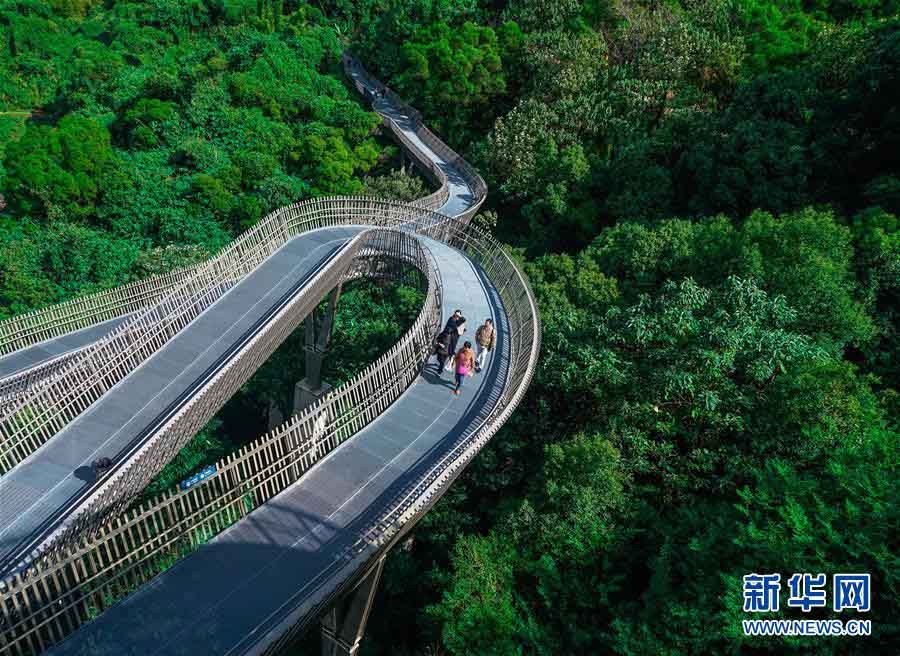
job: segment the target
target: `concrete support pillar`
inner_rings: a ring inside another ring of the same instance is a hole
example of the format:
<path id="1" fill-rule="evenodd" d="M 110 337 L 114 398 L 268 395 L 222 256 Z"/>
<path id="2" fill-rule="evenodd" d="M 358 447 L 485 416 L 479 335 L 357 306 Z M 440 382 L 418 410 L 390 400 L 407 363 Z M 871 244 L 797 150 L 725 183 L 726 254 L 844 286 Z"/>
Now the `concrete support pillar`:
<path id="1" fill-rule="evenodd" d="M 275 401 L 269 400 L 268 407 L 268 428 L 270 430 L 284 422 L 285 418 L 281 410 Z"/>
<path id="2" fill-rule="evenodd" d="M 294 394 L 294 413 L 299 412 L 326 394 L 332 387 L 326 383 L 322 382 L 321 375 L 322 365 L 329 348 L 335 312 L 341 290 L 340 284 L 331 292 L 328 302 L 327 308 L 324 313 L 314 310 L 305 318 L 305 378 L 296 384 Z"/>
<path id="3" fill-rule="evenodd" d="M 308 384 L 305 378 L 295 384 L 294 395 L 294 406 L 293 411 L 295 415 L 300 412 L 317 401 L 328 393 L 332 388 L 330 384 L 320 382 L 319 387 L 311 388 Z"/>
<path id="4" fill-rule="evenodd" d="M 382 572 L 385 557 L 383 555 L 374 567 L 355 588 L 334 605 L 321 620 L 322 656 L 357 656 Z"/>

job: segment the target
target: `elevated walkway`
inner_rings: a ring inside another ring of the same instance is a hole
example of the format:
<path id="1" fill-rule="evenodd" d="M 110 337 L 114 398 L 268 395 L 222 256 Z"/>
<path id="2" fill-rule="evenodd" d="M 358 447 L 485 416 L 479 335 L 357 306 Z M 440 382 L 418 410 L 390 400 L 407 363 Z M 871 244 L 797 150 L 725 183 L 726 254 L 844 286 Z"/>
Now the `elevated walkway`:
<path id="1" fill-rule="evenodd" d="M 70 655 L 221 654 L 261 653 L 289 627 L 327 601 L 383 547 L 377 543 L 379 521 L 447 455 L 467 437 L 497 402 L 508 373 L 509 328 L 495 289 L 462 254 L 430 239 L 427 246 L 436 256 L 444 287 L 444 321 L 456 307 L 464 308 L 472 324 L 491 316 L 498 325 L 498 348 L 481 374 L 467 379 L 459 396 L 453 395 L 449 371 L 437 378 L 432 364 L 381 417 L 332 452 L 291 487 L 86 626 L 49 653 Z"/>
<path id="2" fill-rule="evenodd" d="M 385 553 L 437 500 L 519 403 L 535 369 L 540 328 L 533 298 L 522 275 L 494 240 L 465 226 L 485 197 L 484 183 L 471 167 L 424 127 L 415 111 L 352 63 L 347 70 L 359 90 L 367 94 L 393 134 L 441 188 L 413 206 L 361 199 L 311 201 L 277 211 L 253 239 L 296 234 L 237 281 L 217 300 L 0 479 L 0 559 L 16 573 L 0 583 L 4 643 L 23 654 L 34 648 L 56 654 L 231 654 L 272 652 L 356 585 Z M 465 380 L 461 395 L 452 395 L 451 373 L 403 366 L 402 387 L 393 371 L 368 370 L 354 383 L 292 420 L 195 489 L 159 500 L 159 506 L 111 523 L 102 533 L 77 546 L 56 536 L 80 536 L 77 518 L 98 505 L 96 500 L 126 498 L 127 492 L 108 492 L 147 462 L 148 453 L 160 467 L 176 451 L 156 433 L 189 413 L 194 400 L 208 393 L 216 404 L 238 383 L 213 386 L 236 352 L 244 353 L 244 367 L 257 367 L 266 349 L 247 355 L 243 346 L 281 320 L 271 340 L 283 339 L 290 324 L 278 318 L 299 297 L 306 304 L 294 313 L 309 312 L 334 286 L 318 282 L 327 268 L 346 269 L 362 243 L 355 237 L 373 225 L 408 229 L 392 248 L 416 247 L 419 269 L 429 269 L 429 297 L 415 327 L 380 362 L 420 362 L 437 326 L 459 307 L 468 319 L 467 341 L 484 318 L 491 317 L 498 331 L 497 346 L 483 372 Z M 117 581 L 141 580 L 140 566 L 210 526 L 218 535 L 85 625 L 93 602 Z M 17 366 L 37 365 L 55 349 L 87 348 L 91 340 L 113 330 L 118 319 L 23 349 Z M 112 457 L 119 468 L 98 485 L 84 469 L 100 455 Z M 397 390 L 355 417 L 352 404 L 365 405 L 363 394 L 380 394 L 379 381 Z M 252 240 L 233 252 L 250 262 L 259 244 Z M 252 513 L 242 507 L 254 497 L 262 500 Z M 222 531 L 222 522 L 236 512 L 241 518 Z M 36 546 L 61 545 L 35 558 Z"/>
<path id="3" fill-rule="evenodd" d="M 0 571 L 9 569 L 49 537 L 68 513 L 88 498 L 96 483 L 90 463 L 103 455 L 121 463 L 127 461 L 128 453 L 154 437 L 155 429 L 190 401 L 193 390 L 217 371 L 286 301 L 289 296 L 296 293 L 362 228 L 333 228 L 306 233 L 290 241 L 228 292 L 139 367 L 22 463 L 0 478 Z"/>

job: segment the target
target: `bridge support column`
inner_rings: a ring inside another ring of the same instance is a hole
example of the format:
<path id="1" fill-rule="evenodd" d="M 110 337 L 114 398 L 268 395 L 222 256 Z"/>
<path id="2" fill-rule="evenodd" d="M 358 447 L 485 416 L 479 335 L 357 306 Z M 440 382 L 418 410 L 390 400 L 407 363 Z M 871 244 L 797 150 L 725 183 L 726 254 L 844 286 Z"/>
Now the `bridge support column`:
<path id="1" fill-rule="evenodd" d="M 337 303 L 341 292 L 340 283 L 330 294 L 326 311 L 322 313 L 315 309 L 305 318 L 305 378 L 296 384 L 294 392 L 294 413 L 298 413 L 326 394 L 332 387 L 326 383 L 322 383 L 321 374 L 323 361 L 329 349 L 331 335 Z"/>
<path id="2" fill-rule="evenodd" d="M 268 405 L 268 429 L 271 430 L 285 421 L 285 417 L 282 412 L 279 406 L 275 401 L 269 400 Z"/>
<path id="3" fill-rule="evenodd" d="M 321 620 L 322 656 L 357 656 L 383 568 L 385 556 L 382 556 L 374 567 L 353 590 L 334 605 Z"/>

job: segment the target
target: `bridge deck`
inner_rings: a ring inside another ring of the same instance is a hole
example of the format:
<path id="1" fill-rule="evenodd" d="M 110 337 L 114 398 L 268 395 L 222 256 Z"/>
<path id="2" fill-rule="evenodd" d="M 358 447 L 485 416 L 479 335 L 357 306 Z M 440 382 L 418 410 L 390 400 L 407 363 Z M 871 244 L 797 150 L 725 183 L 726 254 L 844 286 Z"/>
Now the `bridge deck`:
<path id="1" fill-rule="evenodd" d="M 502 395 L 509 368 L 509 327 L 495 288 L 462 253 L 427 238 L 424 242 L 436 257 L 443 282 L 444 320 L 459 306 L 469 319 L 469 340 L 482 319 L 492 316 L 498 329 L 498 347 L 484 372 L 466 381 L 461 396 L 453 396 L 449 372 L 438 378 L 431 366 L 377 419 L 313 467 L 298 482 L 56 646 L 53 654 L 203 654 L 258 653 L 288 625 L 307 615 L 351 577 L 379 547 L 360 539 L 416 487 L 451 450 L 471 436 Z M 299 236 L 249 275 L 161 350 L 52 440 L 0 480 L 0 558 L 21 546 L 23 539 L 85 492 L 84 467 L 99 455 L 113 456 L 141 439 L 140 426 L 148 427 L 192 389 L 192 385 L 288 290 L 299 286 L 322 258 L 341 247 L 359 228 L 342 228 Z M 393 119 L 411 141 L 448 175 L 450 196 L 439 212 L 451 216 L 460 215 L 476 201 L 461 172 L 418 139 L 413 120 L 384 99 L 375 99 L 374 109 Z M 37 357 L 48 343 L 34 348 L 32 357 Z M 183 373 L 171 381 L 173 366 Z M 52 341 L 77 338 L 75 334 Z"/>
<path id="2" fill-rule="evenodd" d="M 303 285 L 324 260 L 336 251 L 362 228 L 341 227 L 307 233 L 291 240 L 192 322 L 167 344 L 38 450 L 0 479 L 0 561 L 27 553 L 32 539 L 93 486 L 94 477 L 89 464 L 98 457 L 106 456 L 116 459 L 116 455 L 149 438 L 153 426 L 188 399 L 194 386 L 206 376 L 209 369 L 223 362 L 245 335 L 275 307 L 283 295 Z"/>
<path id="3" fill-rule="evenodd" d="M 438 211 L 446 216 L 458 216 L 468 209 L 475 201 L 474 194 L 458 170 L 424 143 L 416 133 L 414 121 L 400 108 L 393 105 L 386 98 L 374 98 L 372 105 L 377 112 L 392 119 L 417 149 L 428 156 L 448 177 L 449 199 Z M 358 69 L 354 68 L 351 73 L 353 79 L 359 81 L 371 91 L 376 90 L 369 79 L 361 75 Z"/>
<path id="4" fill-rule="evenodd" d="M 76 331 L 52 338 L 31 346 L 0 357 L 0 380 L 16 373 L 29 369 L 65 354 L 79 349 L 92 343 L 105 335 L 123 322 L 126 317 L 117 317 Z"/>
<path id="5" fill-rule="evenodd" d="M 479 417 L 496 403 L 504 385 L 508 367 L 508 329 L 497 293 L 468 259 L 448 246 L 425 240 L 437 259 L 444 287 L 444 319 L 457 307 L 464 309 L 471 329 L 462 339 L 470 339 L 475 325 L 490 315 L 498 325 L 498 347 L 483 372 L 467 380 L 459 397 L 452 394 L 449 372 L 437 378 L 433 363 L 385 413 L 317 464 L 294 485 L 89 624 L 52 650 L 50 654 L 148 655 L 257 653 L 266 643 L 264 636 L 285 620 L 305 615 L 326 597 L 376 549 L 372 546 L 358 554 L 348 553 L 372 525 L 390 510 L 433 466 L 477 425 Z"/>

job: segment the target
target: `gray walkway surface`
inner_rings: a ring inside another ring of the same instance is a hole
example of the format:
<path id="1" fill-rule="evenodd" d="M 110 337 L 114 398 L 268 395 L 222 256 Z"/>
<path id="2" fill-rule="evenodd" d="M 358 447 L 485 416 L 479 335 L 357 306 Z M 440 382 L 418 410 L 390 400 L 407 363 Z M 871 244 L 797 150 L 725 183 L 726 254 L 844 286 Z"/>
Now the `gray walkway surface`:
<path id="1" fill-rule="evenodd" d="M 286 293 L 301 287 L 324 262 L 358 232 L 361 228 L 330 228 L 304 234 L 290 241 L 242 280 L 163 347 L 38 450 L 0 479 L 0 561 L 19 558 L 32 550 L 35 541 L 43 535 L 95 485 L 90 463 L 99 456 L 115 457 L 134 445 L 150 438 L 162 419 L 189 400 L 191 392 L 211 369 L 222 365 L 247 335 L 252 333 Z"/>
<path id="2" fill-rule="evenodd" d="M 453 396 L 449 371 L 437 378 L 433 363 L 385 413 L 326 457 L 295 484 L 227 530 L 199 550 L 84 627 L 49 653 L 63 655 L 211 655 L 253 653 L 261 647 L 258 640 L 291 614 L 305 615 L 366 559 L 367 553 L 349 559 L 345 552 L 418 481 L 477 424 L 479 417 L 497 402 L 509 366 L 505 351 L 509 331 L 497 295 L 466 257 L 444 245 L 428 241 L 440 269 L 444 286 L 444 320 L 457 307 L 464 309 L 470 329 L 463 339 L 471 339 L 475 324 L 490 316 L 498 322 L 498 348 L 481 374 L 467 379 L 459 396 Z"/>
<path id="3" fill-rule="evenodd" d="M 120 655 L 258 653 L 285 625 L 305 616 L 339 587 L 378 548 L 370 543 L 362 551 L 350 549 L 384 516 L 398 505 L 455 446 L 468 439 L 500 397 L 509 370 L 509 329 L 497 291 L 465 256 L 444 244 L 424 239 L 436 259 L 442 280 L 444 321 L 459 306 L 468 319 L 469 332 L 460 341 L 472 340 L 475 328 L 487 317 L 493 317 L 498 330 L 497 348 L 482 373 L 467 379 L 459 396 L 452 395 L 451 373 L 436 374 L 433 362 L 381 416 L 314 466 L 298 482 L 56 646 L 50 654 Z M 5 488 L 6 476 L 0 482 L 0 548 L 9 550 L 43 512 L 44 516 L 85 485 L 77 476 L 78 467 L 140 438 L 137 430 L 124 434 L 121 425 L 145 425 L 178 398 L 217 357 L 197 348 L 227 335 L 239 336 L 254 320 L 231 317 L 240 305 L 246 310 L 281 296 L 326 254 L 339 247 L 356 229 L 346 229 L 341 237 L 322 231 L 308 235 L 317 242 L 294 240 L 233 289 L 201 317 L 173 341 L 171 351 L 142 366 L 148 383 L 162 395 L 146 413 L 139 407 L 140 421 L 132 420 L 134 408 L 119 405 L 127 401 L 113 389 L 83 416 L 94 429 L 68 440 L 63 432 L 31 457 L 45 464 Z M 453 217 L 473 204 L 473 194 L 457 170 L 429 149 L 412 132 L 413 122 L 382 99 L 374 107 L 390 117 L 449 175 L 451 197 L 440 211 Z M 54 501 L 44 504 L 50 478 L 55 475 Z M 84 442 L 92 439 L 98 443 L 85 458 Z M 30 458 L 13 471 L 28 472 Z M 18 510 L 4 508 L 7 500 L 17 504 Z M 183 372 L 171 381 L 172 368 Z M 273 289 L 261 299 L 260 289 Z M 33 519 L 15 519 L 24 512 Z M 223 320 L 232 327 L 222 333 Z M 37 458 L 44 451 L 55 455 Z"/>
<path id="4" fill-rule="evenodd" d="M 59 356 L 77 350 L 94 342 L 108 333 L 123 322 L 128 315 L 96 324 L 92 326 L 41 342 L 30 347 L 22 349 L 0 357 L 0 380 L 16 373 L 35 367 Z"/>
<path id="5" fill-rule="evenodd" d="M 456 168 L 424 144 L 415 132 L 415 122 L 400 108 L 394 106 L 386 98 L 374 98 L 372 106 L 379 114 L 391 118 L 417 148 L 421 152 L 428 154 L 430 159 L 448 176 L 448 183 L 449 197 L 447 202 L 437 211 L 448 216 L 457 216 L 470 207 L 474 202 L 474 195 L 465 180 Z M 376 89 L 365 76 L 360 75 L 359 71 L 354 68 L 350 75 L 356 80 L 360 81 L 372 93 Z"/>

